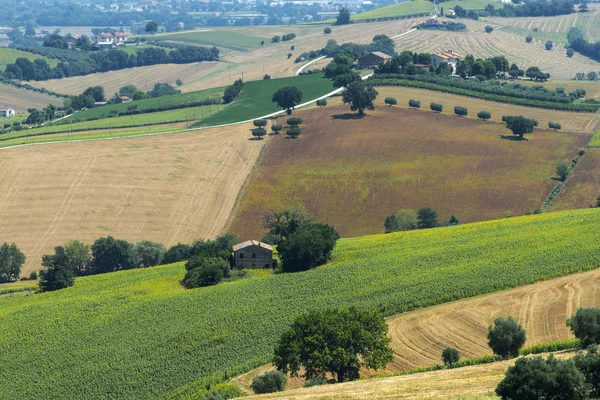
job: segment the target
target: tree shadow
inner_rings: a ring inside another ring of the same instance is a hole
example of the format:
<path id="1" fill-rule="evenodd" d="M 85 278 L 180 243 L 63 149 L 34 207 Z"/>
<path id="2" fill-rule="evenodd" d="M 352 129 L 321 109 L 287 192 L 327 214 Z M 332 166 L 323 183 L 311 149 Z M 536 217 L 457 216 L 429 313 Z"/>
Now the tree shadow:
<path id="1" fill-rule="evenodd" d="M 339 120 L 356 120 L 361 119 L 368 116 L 367 114 L 363 114 L 361 115 L 357 113 L 346 113 L 342 114 L 338 114 L 332 115 L 332 119 Z"/>
<path id="2" fill-rule="evenodd" d="M 513 141 L 528 141 L 528 139 L 524 137 L 521 137 L 517 135 L 499 135 L 501 139 Z"/>
<path id="3" fill-rule="evenodd" d="M 253 141 L 257 141 L 264 140 L 263 138 L 257 137 L 252 137 L 247 140 Z"/>

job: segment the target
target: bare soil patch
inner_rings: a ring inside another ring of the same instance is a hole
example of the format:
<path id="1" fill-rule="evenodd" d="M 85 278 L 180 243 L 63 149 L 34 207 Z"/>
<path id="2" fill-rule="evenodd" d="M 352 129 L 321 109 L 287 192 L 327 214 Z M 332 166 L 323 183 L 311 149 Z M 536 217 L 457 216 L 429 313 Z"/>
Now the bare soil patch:
<path id="1" fill-rule="evenodd" d="M 343 119 L 345 115 L 353 116 L 346 107 L 332 107 L 300 111 L 296 114 L 303 119 L 302 134 L 298 139 L 287 139 L 282 135 L 273 138 L 251 180 L 230 229 L 242 239 L 259 238 L 264 234 L 262 219 L 270 210 L 291 206 L 307 212 L 336 227 L 343 237 L 382 233 L 385 217 L 403 208 L 418 209 L 427 205 L 437 210 L 441 220 L 446 220 L 454 213 L 462 223 L 523 214 L 540 206 L 555 183 L 553 179 L 558 161 L 574 157 L 578 149 L 587 143 L 591 133 L 571 133 L 536 130 L 527 141 L 503 140 L 512 136 L 503 124 L 400 108 L 380 107 L 362 119 Z"/>
<path id="2" fill-rule="evenodd" d="M 161 242 L 168 246 L 181 242 L 189 242 L 197 238 L 211 238 L 221 233 L 232 210 L 240 189 L 254 166 L 261 148 L 266 141 L 248 141 L 248 126 L 239 125 L 225 128 L 149 137 L 76 143 L 64 143 L 0 150 L 0 237 L 9 242 L 15 242 L 28 257 L 22 275 L 39 269 L 42 255 L 69 239 L 78 239 L 90 244 L 99 237 L 110 235 L 134 242 L 145 239 Z"/>

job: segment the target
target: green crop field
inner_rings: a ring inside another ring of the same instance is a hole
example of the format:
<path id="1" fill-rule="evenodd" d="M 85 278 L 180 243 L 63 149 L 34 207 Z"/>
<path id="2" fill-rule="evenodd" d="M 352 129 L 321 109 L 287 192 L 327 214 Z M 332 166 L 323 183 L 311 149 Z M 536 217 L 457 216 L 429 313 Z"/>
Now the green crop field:
<path id="1" fill-rule="evenodd" d="M 43 56 L 19 50 L 6 48 L 0 48 L 0 71 L 4 72 L 7 64 L 15 62 L 17 58 L 26 58 L 32 61 L 36 59 L 45 59 L 52 68 L 57 65 L 59 61 L 44 57 Z"/>
<path id="2" fill-rule="evenodd" d="M 179 283 L 185 272 L 182 264 L 127 271 L 77 279 L 74 287 L 52 293 L 0 298 L 0 398 L 17 399 L 60 398 L 158 398 L 181 389 L 180 395 L 187 393 L 209 378 L 221 379 L 269 362 L 273 348 L 279 336 L 300 313 L 313 309 L 355 306 L 378 309 L 388 315 L 462 298 L 518 286 L 598 267 L 600 263 L 600 252 L 597 245 L 600 226 L 600 209 L 585 209 L 514 218 L 442 228 L 339 240 L 330 265 L 312 271 L 247 279 L 206 288 L 184 290 Z"/>
<path id="3" fill-rule="evenodd" d="M 207 106 L 191 107 L 160 112 L 122 116 L 69 124 L 51 125 L 8 133 L 1 136 L 0 141 L 9 140 L 18 138 L 60 133 L 96 130 L 146 126 L 189 121 L 199 121 L 209 117 L 226 108 L 229 106 L 221 104 Z"/>
<path id="4" fill-rule="evenodd" d="M 129 107 L 137 106 L 137 110 L 144 111 L 142 110 L 168 106 L 180 106 L 191 103 L 204 100 L 215 99 L 220 100 L 224 92 L 224 88 L 214 88 L 200 91 L 191 92 L 169 96 L 165 96 L 126 103 L 106 105 L 106 106 L 90 109 L 77 113 L 70 117 L 60 121 L 58 123 L 63 124 L 70 123 L 74 121 L 82 121 L 90 119 L 106 118 L 110 113 L 127 111 Z"/>
<path id="5" fill-rule="evenodd" d="M 315 99 L 328 93 L 334 90 L 331 80 L 325 78 L 320 74 L 312 74 L 286 78 L 245 82 L 243 89 L 238 98 L 232 103 L 231 107 L 200 122 L 197 126 L 208 126 L 225 124 L 243 121 L 255 118 L 281 110 L 276 104 L 272 102 L 272 96 L 277 89 L 287 86 L 296 86 L 303 94 L 302 103 Z"/>
<path id="6" fill-rule="evenodd" d="M 162 41 L 170 41 L 195 44 L 221 47 L 239 51 L 247 51 L 251 49 L 260 47 L 261 41 L 269 42 L 271 37 L 261 37 L 249 35 L 230 30 L 203 30 L 179 33 L 152 36 L 147 39 Z"/>

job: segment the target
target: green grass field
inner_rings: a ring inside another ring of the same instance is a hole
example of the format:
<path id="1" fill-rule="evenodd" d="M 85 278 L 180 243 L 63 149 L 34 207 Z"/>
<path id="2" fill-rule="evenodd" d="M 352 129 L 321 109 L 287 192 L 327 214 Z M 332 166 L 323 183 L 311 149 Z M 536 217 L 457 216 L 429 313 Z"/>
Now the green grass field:
<path id="1" fill-rule="evenodd" d="M 58 63 L 57 60 L 44 57 L 43 56 L 19 50 L 6 48 L 0 48 L 0 71 L 4 72 L 7 64 L 15 62 L 17 58 L 26 58 L 32 61 L 36 59 L 45 59 L 51 67 L 55 67 Z"/>
<path id="2" fill-rule="evenodd" d="M 600 130 L 598 130 L 592 138 L 588 144 L 588 147 L 594 147 L 592 148 L 600 147 Z"/>
<path id="3" fill-rule="evenodd" d="M 397 17 L 425 13 L 429 13 L 433 11 L 433 6 L 432 2 L 425 0 L 413 0 L 398 3 L 359 14 L 353 15 L 351 19 L 355 21 L 361 21 L 369 19 L 391 17 Z M 467 10 L 483 10 L 487 4 L 492 4 L 497 8 L 502 8 L 504 4 L 493 0 L 456 0 L 442 3 L 438 4 L 446 10 L 453 8 L 458 5 Z"/>
<path id="4" fill-rule="evenodd" d="M 20 122 L 28 118 L 28 114 L 16 114 L 15 116 L 11 117 L 0 118 L 0 128 L 5 124 L 11 124 L 14 122 Z"/>
<path id="5" fill-rule="evenodd" d="M 74 287 L 56 292 L 29 296 L 0 298 L 0 380 L 0 397 L 26 399 L 49 398 L 158 398 L 178 390 L 182 398 L 208 379 L 228 377 L 268 362 L 278 337 L 300 313 L 313 309 L 355 306 L 378 309 L 388 315 L 462 298 L 509 288 L 597 267 L 600 263 L 596 236 L 600 225 L 600 209 L 580 210 L 498 220 L 452 227 L 339 240 L 331 265 L 303 273 L 274 275 L 231 282 L 212 287 L 186 290 L 179 285 L 185 271 L 182 264 L 127 271 L 77 279 Z"/>
<path id="6" fill-rule="evenodd" d="M 127 111 L 129 107 L 137 106 L 137 110 L 142 110 L 165 106 L 177 106 L 204 100 L 213 99 L 220 100 L 224 92 L 224 88 L 214 88 L 200 91 L 190 92 L 176 95 L 160 97 L 119 104 L 112 104 L 97 108 L 89 109 L 78 113 L 56 123 L 65 124 L 71 123 L 74 121 L 84 121 L 90 119 L 106 118 L 112 112 L 118 112 Z"/>
<path id="7" fill-rule="evenodd" d="M 320 74 L 306 75 L 286 78 L 245 82 L 242 92 L 229 108 L 200 122 L 195 126 L 205 126 L 218 125 L 243 121 L 255 118 L 275 112 L 281 109 L 277 105 L 271 101 L 272 96 L 277 89 L 287 86 L 295 86 L 301 90 L 303 94 L 302 103 L 315 99 L 334 90 L 331 80 L 325 78 Z"/>
<path id="8" fill-rule="evenodd" d="M 194 44 L 213 46 L 225 48 L 240 51 L 247 51 L 250 49 L 261 47 L 260 43 L 264 40 L 267 44 L 271 37 L 261 37 L 248 35 L 229 30 L 202 30 L 202 31 L 178 33 L 161 35 L 157 35 L 152 37 L 146 37 L 150 40 L 167 41 L 171 41 Z"/>

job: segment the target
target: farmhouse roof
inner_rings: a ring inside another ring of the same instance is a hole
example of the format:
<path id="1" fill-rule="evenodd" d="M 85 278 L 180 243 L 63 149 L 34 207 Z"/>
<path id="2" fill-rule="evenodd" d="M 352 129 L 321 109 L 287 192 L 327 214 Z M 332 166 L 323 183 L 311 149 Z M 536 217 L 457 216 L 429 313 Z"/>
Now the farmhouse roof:
<path id="1" fill-rule="evenodd" d="M 98 36 L 103 37 L 112 37 L 114 36 L 110 33 L 102 32 L 104 33 L 102 33 Z"/>
<path id="2" fill-rule="evenodd" d="M 443 59 L 457 58 L 461 58 L 464 57 L 460 54 L 456 53 L 451 50 L 446 51 L 448 52 L 441 52 L 435 55 Z"/>
<path id="3" fill-rule="evenodd" d="M 123 32 L 120 32 L 116 33 L 116 36 L 121 37 L 128 37 L 129 35 L 127 33 Z"/>
<path id="4" fill-rule="evenodd" d="M 233 246 L 233 251 L 237 251 L 248 247 L 254 246 L 258 246 L 272 251 L 273 250 L 272 246 L 269 245 L 255 240 L 249 240 Z"/>
<path id="5" fill-rule="evenodd" d="M 374 51 L 376 52 L 372 52 L 369 54 L 375 55 L 384 59 L 389 59 L 393 58 L 389 55 L 385 53 L 378 51 Z"/>
<path id="6" fill-rule="evenodd" d="M 13 110 L 13 108 L 9 106 L 0 106 L 0 111 L 5 112 L 11 110 Z"/>
<path id="7" fill-rule="evenodd" d="M 132 100 L 127 96 L 119 96 L 120 99 L 124 101 L 127 101 Z"/>

